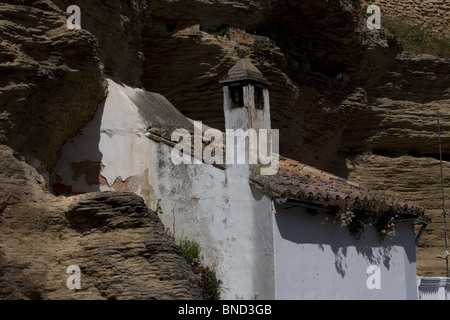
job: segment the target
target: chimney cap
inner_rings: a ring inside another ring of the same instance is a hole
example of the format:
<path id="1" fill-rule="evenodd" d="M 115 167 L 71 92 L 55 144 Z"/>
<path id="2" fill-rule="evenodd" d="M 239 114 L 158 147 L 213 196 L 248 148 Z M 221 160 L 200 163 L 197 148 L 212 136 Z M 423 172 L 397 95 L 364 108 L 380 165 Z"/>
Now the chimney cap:
<path id="1" fill-rule="evenodd" d="M 219 83 L 224 84 L 249 80 L 261 83 L 267 86 L 268 82 L 267 79 L 264 78 L 262 74 L 254 64 L 248 59 L 242 59 L 234 65 L 228 72 L 228 75 Z"/>

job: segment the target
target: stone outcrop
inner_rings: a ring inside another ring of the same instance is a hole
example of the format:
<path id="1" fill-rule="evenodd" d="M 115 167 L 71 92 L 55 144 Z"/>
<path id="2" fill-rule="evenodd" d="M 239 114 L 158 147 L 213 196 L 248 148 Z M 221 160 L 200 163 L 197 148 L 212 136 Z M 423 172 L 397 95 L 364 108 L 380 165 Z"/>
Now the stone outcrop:
<path id="1" fill-rule="evenodd" d="M 96 193 L 67 198 L 54 196 L 48 193 L 45 180 L 34 168 L 17 158 L 18 154 L 6 146 L 0 146 L 0 299 L 202 299 L 197 278 L 172 239 L 165 232 L 164 227 L 156 213 L 148 209 L 143 199 L 132 193 Z M 67 288 L 66 281 L 70 275 L 65 272 L 70 265 L 78 265 L 81 269 L 82 290 L 72 291 Z"/>
<path id="2" fill-rule="evenodd" d="M 9 205 L 15 205 L 20 203 L 25 200 L 31 202 L 36 202 L 47 197 L 46 184 L 44 177 L 37 172 L 36 169 L 25 163 L 24 159 L 17 158 L 18 154 L 8 147 L 0 144 L 0 215 L 2 211 L 1 207 L 4 209 Z"/>
<path id="3" fill-rule="evenodd" d="M 149 0 L 132 0 L 128 1 L 114 0 L 99 1 L 81 0 L 74 3 L 63 0 L 52 0 L 62 12 L 66 11 L 68 6 L 72 4 L 79 6 L 81 13 L 81 27 L 93 35 L 98 43 L 99 51 L 98 55 L 105 67 L 105 73 L 112 77 L 116 77 L 121 81 L 127 84 L 140 87 L 141 83 L 143 55 L 142 54 L 142 43 L 140 35 L 150 9 L 148 7 Z"/>
<path id="4" fill-rule="evenodd" d="M 450 155 L 450 129 L 449 125 L 450 115 L 446 107 L 450 102 L 450 79 L 448 75 L 450 64 L 448 60 L 429 55 L 417 55 L 406 52 L 398 56 L 395 63 L 379 83 L 368 91 L 369 99 L 369 106 L 346 130 L 341 148 L 347 152 L 360 152 L 369 151 L 377 154 L 390 155 L 409 155 L 432 156 L 439 159 L 437 117 L 437 113 L 440 112 L 442 127 L 442 133 L 443 151 L 445 156 Z"/>
<path id="5" fill-rule="evenodd" d="M 30 163 L 40 161 L 48 172 L 57 160 L 57 151 L 68 138 L 72 136 L 92 117 L 98 103 L 106 96 L 106 82 L 104 77 L 103 66 L 98 56 L 98 46 L 95 37 L 84 30 L 69 30 L 66 26 L 66 17 L 51 1 L 37 1 L 27 6 L 0 3 L 0 95 L 1 99 L 0 114 L 0 144 L 4 144 L 25 155 Z"/>
<path id="6" fill-rule="evenodd" d="M 0 218 L 1 241 L 0 254 L 0 298 L 5 299 L 123 299 L 201 299 L 201 292 L 198 285 L 198 280 L 182 255 L 180 250 L 166 233 L 163 226 L 156 213 L 147 208 L 142 198 L 130 193 L 96 193 L 70 198 L 58 198 L 54 197 L 38 203 L 23 203 L 3 208 Z M 66 269 L 73 264 L 81 268 L 81 290 L 69 290 L 65 284 L 70 275 L 66 273 Z"/>
<path id="7" fill-rule="evenodd" d="M 202 25 L 202 29 L 212 32 L 223 24 L 229 25 L 238 28 L 248 28 L 252 30 L 256 30 L 267 23 L 273 9 L 273 3 L 279 1 L 261 0 L 251 0 L 235 1 L 223 0 L 219 1 L 205 0 L 152 0 L 149 5 L 151 21 L 150 23 L 164 33 L 172 28 L 180 30 L 196 24 Z"/>
<path id="8" fill-rule="evenodd" d="M 361 4 L 349 1 L 304 3 L 290 0 L 278 1 L 209 1 L 203 0 L 181 1 L 155 1 L 135 0 L 124 3 L 118 0 L 76 2 L 81 10 L 81 30 L 67 30 L 65 23 L 68 1 L 30 0 L 24 5 L 13 5 L 14 1 L 3 4 L 5 58 L 11 61 L 4 64 L 5 75 L 10 68 L 22 69 L 20 73 L 8 74 L 4 81 L 5 98 L 10 100 L 7 112 L 2 113 L 5 136 L 1 142 L 23 151 L 42 162 L 47 170 L 53 169 L 55 154 L 38 147 L 37 142 L 49 144 L 48 150 L 56 150 L 91 117 L 96 106 L 106 94 L 104 73 L 134 87 L 143 84 L 148 91 L 161 93 L 187 116 L 218 128 L 223 128 L 222 95 L 218 82 L 221 76 L 245 54 L 252 58 L 271 83 L 271 101 L 274 127 L 282 130 L 281 150 L 285 155 L 319 167 L 325 167 L 336 152 L 342 130 L 366 105 L 366 88 L 378 80 L 393 60 L 397 49 L 394 39 L 366 29 Z M 21 128 L 33 118 L 41 118 L 54 134 L 50 137 L 41 136 L 48 130 L 10 130 L 5 128 Z M 31 83 L 19 78 L 23 72 L 40 75 L 39 82 L 31 88 L 35 94 L 19 99 L 13 99 L 19 93 L 25 96 Z M 26 101 L 31 112 L 39 105 L 46 105 L 35 114 L 14 112 L 22 109 Z M 71 122 L 67 123 L 58 118 L 62 104 Z M 45 13 L 46 19 L 38 20 L 38 16 Z M 53 54 L 60 51 L 64 53 L 60 58 Z M 335 118 L 332 123 L 323 120 L 331 117 Z M 20 26 L 22 19 L 27 30 Z M 47 92 L 44 97 L 38 92 Z"/>
<path id="9" fill-rule="evenodd" d="M 450 17 L 448 13 L 450 10 L 450 5 L 447 1 L 425 0 L 420 1 L 414 0 L 405 0 L 401 1 L 385 0 L 375 0 L 373 1 L 366 1 L 368 5 L 374 4 L 379 5 L 383 13 L 399 19 L 399 18 L 413 24 L 417 24 L 425 25 L 437 33 L 450 35 L 449 33 Z"/>
<path id="10" fill-rule="evenodd" d="M 81 30 L 69 30 L 66 26 L 66 8 L 69 4 L 63 1 L 29 1 L 19 6 L 17 1 L 3 1 L 0 5 L 0 242 L 0 299 L 202 299 L 197 279 L 174 242 L 166 233 L 156 213 L 149 210 L 142 199 L 131 193 L 97 193 L 68 198 L 54 196 L 48 192 L 48 174 L 56 163 L 60 146 L 90 120 L 106 95 L 107 86 L 105 73 L 131 83 L 139 83 L 141 66 L 135 60 L 139 53 L 135 46 L 140 45 L 139 37 L 135 37 L 136 23 L 140 18 L 127 11 L 133 9 L 135 13 L 145 14 L 140 5 L 146 2 L 129 1 L 130 8 L 116 11 L 120 6 L 119 2 L 90 2 L 91 7 L 84 7 L 82 25 L 101 32 L 96 34 L 85 28 Z M 66 281 L 70 275 L 65 272 L 70 265 L 78 265 L 81 269 L 81 290 L 72 291 L 67 288 Z M 109 25 L 114 37 L 107 38 Z"/>

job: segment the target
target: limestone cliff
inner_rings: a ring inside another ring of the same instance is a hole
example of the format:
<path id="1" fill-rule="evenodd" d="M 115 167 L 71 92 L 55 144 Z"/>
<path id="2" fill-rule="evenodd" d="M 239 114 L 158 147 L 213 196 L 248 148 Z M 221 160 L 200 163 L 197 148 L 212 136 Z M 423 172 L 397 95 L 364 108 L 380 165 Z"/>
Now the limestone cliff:
<path id="1" fill-rule="evenodd" d="M 395 58 L 397 50 L 395 40 L 389 36 L 384 38 L 378 31 L 370 32 L 366 27 L 362 8 L 359 2 L 351 1 L 330 2 L 326 1 L 305 2 L 301 1 L 243 1 L 238 3 L 227 1 L 195 1 L 159 1 L 150 2 L 150 16 L 142 32 L 145 60 L 142 80 L 145 88 L 162 94 L 186 115 L 196 120 L 202 120 L 211 127 L 223 128 L 223 97 L 218 81 L 243 55 L 252 58 L 265 77 L 270 81 L 272 127 L 281 130 L 281 152 L 285 155 L 318 167 L 325 167 L 334 156 L 343 129 L 367 105 L 365 88 L 378 80 Z M 335 79 L 342 74 L 342 80 Z M 167 78 L 167 74 L 175 75 Z"/>
<path id="2" fill-rule="evenodd" d="M 385 0 L 366 1 L 367 4 L 374 4 L 378 5 L 382 8 L 382 12 L 397 19 L 404 19 L 411 23 L 415 23 L 424 24 L 436 32 L 450 34 L 449 26 L 450 22 L 450 16 L 448 13 L 450 9 L 450 4 L 446 1 L 424 0 L 420 1 L 410 0 L 397 1 Z"/>
<path id="3" fill-rule="evenodd" d="M 0 299 L 59 299 L 95 300 L 138 299 L 152 300 L 169 299 L 201 299 L 202 295 L 198 285 L 198 280 L 182 255 L 180 250 L 166 233 L 156 213 L 147 208 L 142 198 L 130 193 L 96 193 L 87 195 L 62 199 L 54 197 L 49 197 L 38 202 L 24 202 L 14 205 L 2 203 L 0 219 L 0 284 Z M 73 265 L 79 266 L 81 270 L 81 290 L 69 290 L 65 284 L 70 275 L 66 273 L 67 268 Z M 18 160 L 10 159 L 13 163 Z"/>
<path id="4" fill-rule="evenodd" d="M 91 119 L 98 105 L 106 96 L 106 74 L 124 79 L 130 83 L 138 82 L 141 67 L 137 64 L 137 71 L 131 68 L 140 52 L 133 45 L 140 42 L 123 17 L 133 18 L 131 13 L 117 11 L 121 3 L 94 3 L 89 12 L 99 20 L 90 21 L 86 15 L 85 23 L 105 32 L 97 35 L 85 30 L 69 30 L 66 26 L 67 17 L 63 3 L 47 1 L 1 1 L 0 6 L 0 252 L 0 299 L 202 299 L 197 279 L 172 239 L 167 235 L 157 214 L 149 210 L 142 199 L 133 194 L 119 193 L 96 194 L 67 198 L 53 196 L 48 190 L 48 175 L 58 158 L 58 151 L 63 143 Z M 81 290 L 70 291 L 65 284 L 69 275 L 65 271 L 71 264 L 81 267 Z M 106 36 L 108 27 L 115 37 L 128 40 L 115 42 Z M 126 55 L 130 58 L 128 66 L 124 59 Z M 139 6 L 138 1 L 133 1 L 132 6 Z M 96 23 L 107 24 L 99 28 Z M 117 21 L 112 17 L 118 12 Z"/>
<path id="5" fill-rule="evenodd" d="M 0 3 L 0 94 L 1 98 L 0 121 L 0 143 L 5 144 L 27 156 L 30 163 L 38 159 L 49 171 L 57 159 L 56 152 L 68 138 L 76 133 L 78 129 L 92 117 L 98 103 L 106 96 L 106 85 L 102 64 L 98 56 L 98 43 L 93 35 L 83 30 L 77 32 L 67 29 L 65 15 L 49 1 L 37 1 L 31 6 L 15 5 Z"/>
<path id="6" fill-rule="evenodd" d="M 10 101 L 2 114 L 4 127 L 2 142 L 43 162 L 47 170 L 51 170 L 56 157 L 55 153 L 43 151 L 36 142 L 51 144 L 48 150 L 56 150 L 91 117 L 96 106 L 105 96 L 105 74 L 118 78 L 126 84 L 138 86 L 142 83 L 145 89 L 162 94 L 185 114 L 196 120 L 201 120 L 214 127 L 223 128 L 222 94 L 217 82 L 241 56 L 251 57 L 271 83 L 271 103 L 273 111 L 273 127 L 282 130 L 281 152 L 286 155 L 319 167 L 327 166 L 335 152 L 343 129 L 366 105 L 366 88 L 376 82 L 394 60 L 397 50 L 395 39 L 377 31 L 369 31 L 365 26 L 365 18 L 360 3 L 351 1 L 306 3 L 288 0 L 280 1 L 151 1 L 137 0 L 124 3 L 118 0 L 77 2 L 82 14 L 82 30 L 66 30 L 65 20 L 68 1 L 29 0 L 20 5 L 11 0 L 1 5 L 5 52 L 11 51 L 4 59 L 3 92 L 13 97 L 21 87 L 22 94 L 33 91 L 31 98 L 15 99 L 4 96 Z M 53 134 L 48 137 L 42 137 L 48 130 L 17 130 L 33 123 L 33 118 L 41 117 Z M 25 71 L 39 78 L 39 83 L 32 86 L 19 76 Z M 65 110 L 70 123 L 58 119 L 61 110 Z M 17 114 L 17 110 L 23 110 L 26 101 L 31 112 Z M 34 68 L 17 65 L 30 63 Z M 37 19 L 44 13 L 47 19 Z M 323 120 L 334 117 L 333 122 Z M 40 115 L 45 111 L 49 116 Z"/>

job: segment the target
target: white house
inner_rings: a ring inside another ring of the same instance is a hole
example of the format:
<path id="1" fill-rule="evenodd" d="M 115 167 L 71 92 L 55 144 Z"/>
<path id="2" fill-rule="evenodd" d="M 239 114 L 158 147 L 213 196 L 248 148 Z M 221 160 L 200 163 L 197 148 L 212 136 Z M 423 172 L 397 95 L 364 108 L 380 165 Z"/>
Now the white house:
<path id="1" fill-rule="evenodd" d="M 176 164 L 172 161 L 173 149 L 179 141 L 172 141 L 173 131 L 184 128 L 195 134 L 194 125 L 160 95 L 129 87 L 110 79 L 108 96 L 90 123 L 75 137 L 66 143 L 52 178 L 53 190 L 59 194 L 73 194 L 97 191 L 115 190 L 135 192 L 143 197 L 150 208 L 156 210 L 158 202 L 161 207 L 160 217 L 169 232 L 179 239 L 197 240 L 202 249 L 204 263 L 214 267 L 218 277 L 222 282 L 222 299 L 417 299 L 416 264 L 414 223 L 428 223 L 421 209 L 379 195 L 366 188 L 282 156 L 277 163 L 280 171 L 273 175 L 262 175 L 260 169 L 265 166 L 247 163 L 238 165 Z M 248 60 L 240 60 L 230 71 L 221 83 L 224 89 L 224 109 L 227 129 L 265 129 L 271 136 L 270 109 L 268 83 L 256 67 Z M 208 141 L 203 141 L 202 148 L 208 145 Z M 352 235 L 349 230 L 360 234 Z"/>

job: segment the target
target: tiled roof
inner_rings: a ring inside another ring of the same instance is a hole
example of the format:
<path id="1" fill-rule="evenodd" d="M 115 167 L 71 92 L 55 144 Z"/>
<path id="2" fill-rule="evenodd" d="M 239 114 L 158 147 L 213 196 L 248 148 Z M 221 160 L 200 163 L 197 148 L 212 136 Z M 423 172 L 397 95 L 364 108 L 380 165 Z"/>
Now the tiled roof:
<path id="1" fill-rule="evenodd" d="M 246 59 L 241 59 L 237 64 L 230 69 L 227 75 L 220 83 L 224 84 L 225 83 L 247 80 L 251 80 L 263 83 L 263 84 L 267 84 L 267 79 L 264 78 L 262 74 L 254 64 L 250 60 Z"/>
<path id="2" fill-rule="evenodd" d="M 251 182 L 254 187 L 273 197 L 285 198 L 292 199 L 330 206 L 337 205 L 341 205 L 343 201 L 353 205 L 359 200 L 379 200 L 395 204 L 401 212 L 419 215 L 423 214 L 424 210 L 418 206 L 411 205 L 389 196 L 383 195 L 373 190 L 342 178 L 291 159 L 281 157 L 279 162 L 280 166 L 279 172 L 273 176 L 266 176 L 258 175 L 251 178 Z"/>

